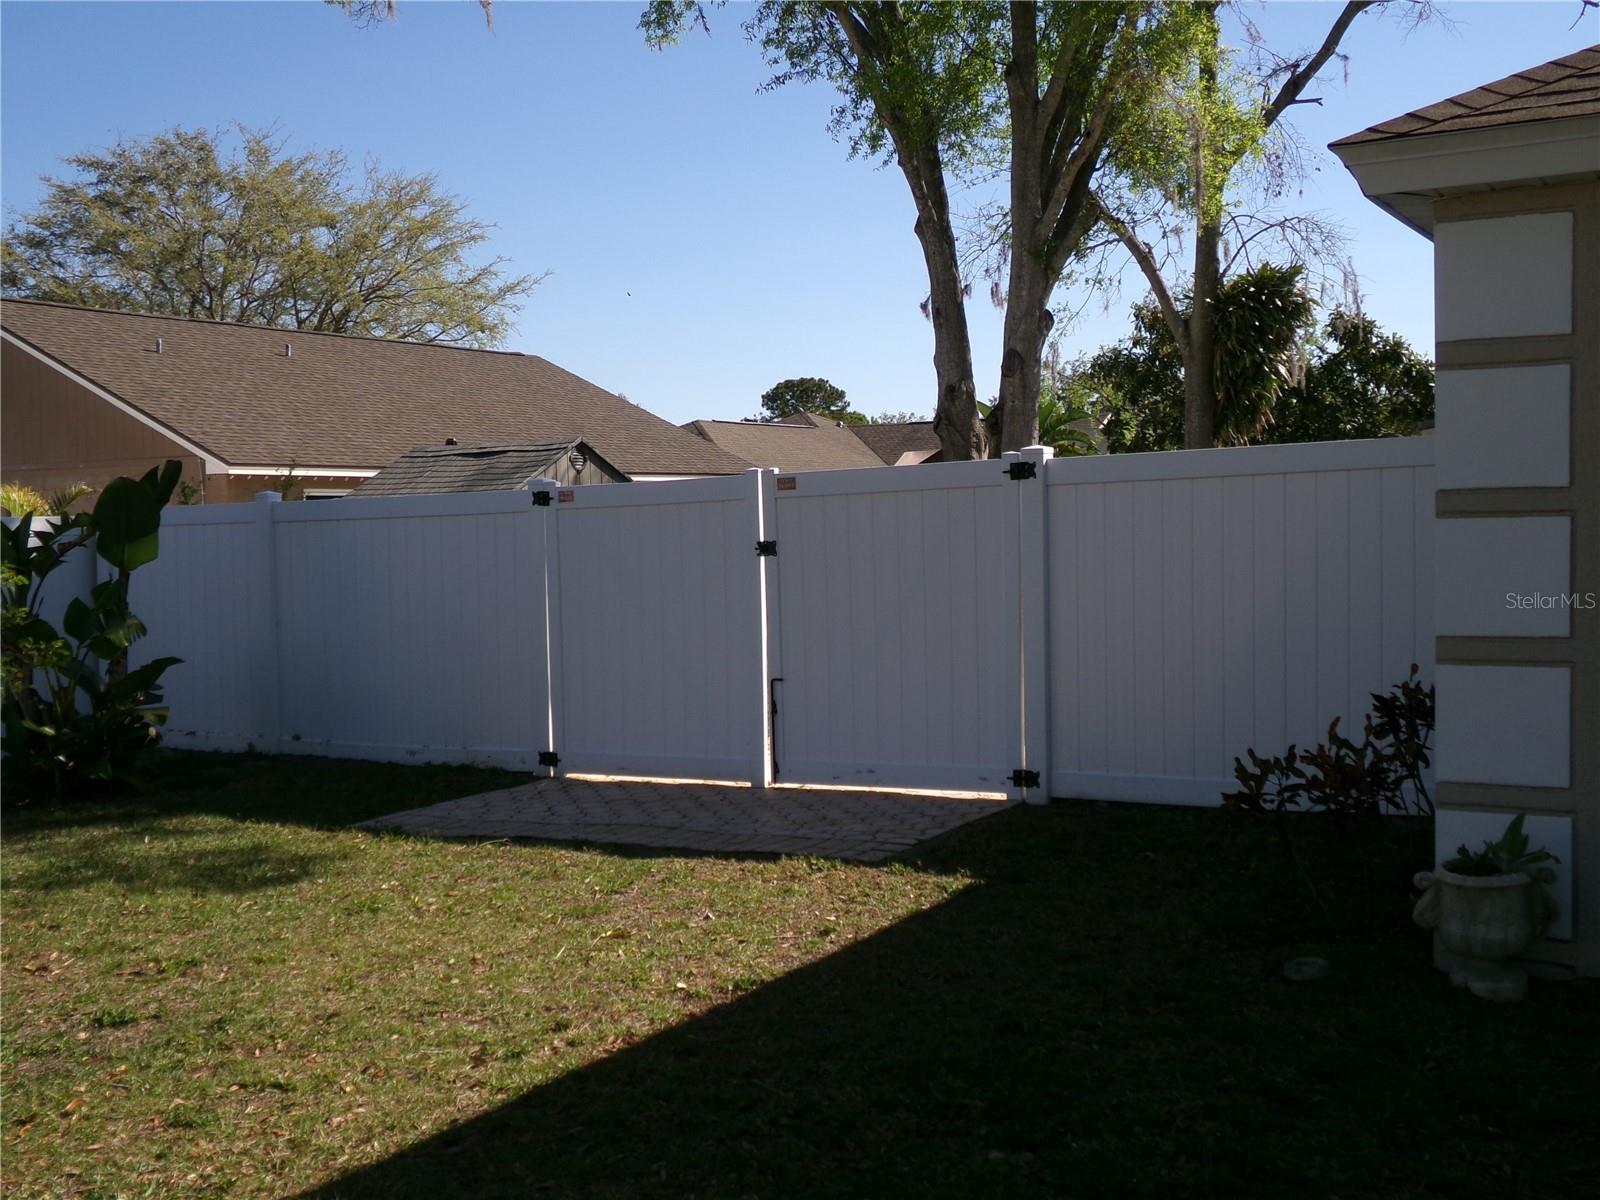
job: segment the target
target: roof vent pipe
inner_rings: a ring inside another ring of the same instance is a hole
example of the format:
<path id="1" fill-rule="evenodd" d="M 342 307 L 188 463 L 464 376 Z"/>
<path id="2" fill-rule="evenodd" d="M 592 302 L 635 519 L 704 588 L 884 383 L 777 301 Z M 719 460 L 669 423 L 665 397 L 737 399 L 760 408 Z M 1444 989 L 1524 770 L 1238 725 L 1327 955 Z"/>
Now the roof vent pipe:
<path id="1" fill-rule="evenodd" d="M 163 352 L 163 338 L 158 336 L 155 340 L 154 352 L 159 354 Z"/>
<path id="2" fill-rule="evenodd" d="M 292 357 L 292 344 L 285 342 L 285 357 L 287 358 Z"/>

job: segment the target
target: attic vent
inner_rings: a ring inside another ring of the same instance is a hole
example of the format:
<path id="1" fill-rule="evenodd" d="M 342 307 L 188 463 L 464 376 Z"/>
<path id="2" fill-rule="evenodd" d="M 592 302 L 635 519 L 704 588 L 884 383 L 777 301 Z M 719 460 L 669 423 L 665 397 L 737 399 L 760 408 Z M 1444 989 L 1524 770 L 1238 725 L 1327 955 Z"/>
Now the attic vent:
<path id="1" fill-rule="evenodd" d="M 459 444 L 457 439 L 453 437 L 447 437 L 444 442 L 444 445 L 449 446 L 455 446 Z"/>
<path id="2" fill-rule="evenodd" d="M 587 464 L 587 457 L 579 448 L 574 447 L 569 455 L 569 462 L 575 474 L 581 474 Z"/>
<path id="3" fill-rule="evenodd" d="M 287 358 L 292 357 L 292 344 L 285 342 L 285 357 Z"/>

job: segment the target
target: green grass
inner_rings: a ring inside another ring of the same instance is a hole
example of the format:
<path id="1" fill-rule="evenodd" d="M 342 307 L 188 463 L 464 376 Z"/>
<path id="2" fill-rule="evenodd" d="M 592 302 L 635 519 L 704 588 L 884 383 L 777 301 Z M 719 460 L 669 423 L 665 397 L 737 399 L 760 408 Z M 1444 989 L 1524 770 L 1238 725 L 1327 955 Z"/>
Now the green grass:
<path id="1" fill-rule="evenodd" d="M 1454 991 L 1428 964 L 1427 938 L 1405 921 L 1414 831 L 1343 851 L 1309 827 L 1303 842 L 1329 896 L 1354 900 L 1352 857 L 1377 889 L 1365 933 L 1336 939 L 1317 925 L 1268 828 L 1229 813 L 1067 804 L 1014 810 L 945 839 L 917 861 L 873 869 L 818 860 L 642 854 L 556 846 L 426 842 L 344 829 L 365 816 L 503 785 L 500 773 L 248 757 L 171 756 L 135 801 L 13 811 L 5 825 L 4 1183 L 7 1196 L 973 1196 L 1150 1195 L 1450 1196 L 1581 1193 L 1600 1170 L 1600 1017 L 1592 984 L 1535 984 L 1526 1005 L 1495 1007 Z M 1333 975 L 1309 986 L 1283 980 L 1282 960 L 1306 949 L 1328 954 Z"/>

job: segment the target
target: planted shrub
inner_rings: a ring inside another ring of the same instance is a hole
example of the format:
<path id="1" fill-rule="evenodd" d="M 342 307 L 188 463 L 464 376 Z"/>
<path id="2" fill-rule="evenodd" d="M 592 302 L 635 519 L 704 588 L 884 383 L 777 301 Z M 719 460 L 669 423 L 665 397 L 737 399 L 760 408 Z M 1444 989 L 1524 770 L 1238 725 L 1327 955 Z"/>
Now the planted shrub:
<path id="1" fill-rule="evenodd" d="M 130 670 L 127 651 L 147 631 L 128 604 L 130 573 L 158 557 L 160 515 L 178 482 L 182 464 L 172 460 L 138 478 L 120 477 L 108 483 L 89 512 L 43 518 L 27 515 L 5 531 L 0 550 L 0 582 L 3 586 L 3 700 L 0 704 L 8 788 L 64 796 L 89 782 L 124 779 L 141 753 L 155 744 L 166 715 L 158 685 L 163 673 L 181 660 L 166 656 Z M 44 583 L 70 557 L 96 552 L 116 573 L 67 605 L 58 629 L 39 613 Z"/>
<path id="2" fill-rule="evenodd" d="M 1273 816 L 1283 846 L 1297 876 L 1328 925 L 1336 929 L 1383 914 L 1402 911 L 1406 890 L 1404 873 L 1396 873 L 1393 890 L 1373 878 L 1385 856 L 1373 842 L 1389 832 L 1377 818 L 1387 815 L 1432 818 L 1435 808 L 1423 774 L 1430 764 L 1430 747 L 1435 721 L 1435 689 L 1422 686 L 1414 663 L 1407 679 L 1382 694 L 1372 694 L 1373 708 L 1365 717 L 1360 743 L 1341 734 L 1338 718 L 1330 723 L 1326 741 L 1306 751 L 1291 744 L 1282 756 L 1266 757 L 1247 749 L 1249 765 L 1235 757 L 1234 773 L 1239 789 L 1222 795 L 1224 808 Z M 1319 888 L 1294 835 L 1295 822 L 1285 819 L 1298 814 L 1321 814 L 1354 857 L 1342 862 L 1329 881 L 1338 894 L 1336 905 Z M 1360 916 L 1341 918 L 1334 908 L 1349 912 L 1352 905 Z"/>
<path id="3" fill-rule="evenodd" d="M 1342 817 L 1376 816 L 1386 813 L 1432 817 L 1434 808 L 1423 774 L 1430 763 L 1429 749 L 1434 726 L 1435 689 L 1420 685 L 1417 664 L 1412 664 L 1408 678 L 1385 694 L 1372 694 L 1373 709 L 1364 719 L 1364 737 L 1359 744 L 1340 734 L 1338 717 L 1330 723 L 1327 741 L 1307 751 L 1291 745 L 1283 756 L 1266 758 L 1249 749 L 1250 767 L 1235 757 L 1234 774 L 1240 788 L 1222 796 L 1224 806 L 1252 812 L 1322 811 Z"/>

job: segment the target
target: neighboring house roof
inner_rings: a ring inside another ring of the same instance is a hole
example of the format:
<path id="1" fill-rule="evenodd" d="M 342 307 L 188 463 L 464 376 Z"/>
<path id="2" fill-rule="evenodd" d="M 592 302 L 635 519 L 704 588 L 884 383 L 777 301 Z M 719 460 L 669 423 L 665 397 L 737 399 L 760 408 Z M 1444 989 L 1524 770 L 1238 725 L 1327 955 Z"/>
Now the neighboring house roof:
<path id="1" fill-rule="evenodd" d="M 828 418 L 809 414 L 801 414 L 782 422 L 701 420 L 692 422 L 684 427 L 726 451 L 756 466 L 798 471 L 882 466 L 882 460 L 853 434 L 853 427 Z"/>
<path id="2" fill-rule="evenodd" d="M 565 479 L 572 472 L 569 462 L 575 450 L 582 458 L 584 472 L 594 472 L 597 481 L 622 477 L 619 472 L 582 440 L 538 444 L 474 446 L 435 446 L 418 448 L 405 454 L 356 487 L 349 495 L 362 497 L 516 490 L 538 477 Z"/>
<path id="3" fill-rule="evenodd" d="M 1596 45 L 1413 111 L 1333 142 L 1335 147 L 1399 138 L 1600 114 L 1600 45 Z"/>
<path id="4" fill-rule="evenodd" d="M 419 445 L 440 443 L 449 437 L 481 445 L 585 440 L 628 475 L 710 475 L 739 473 L 750 464 L 537 356 L 92 309 L 46 302 L 9 300 L 0 305 L 0 322 L 8 333 L 232 466 L 382 467 Z"/>
<path id="5" fill-rule="evenodd" d="M 916 462 L 927 461 L 928 456 L 941 451 L 941 444 L 934 430 L 932 421 L 898 423 L 851 425 L 851 432 L 878 456 L 883 463 L 896 466 L 908 452 L 917 454 Z"/>

